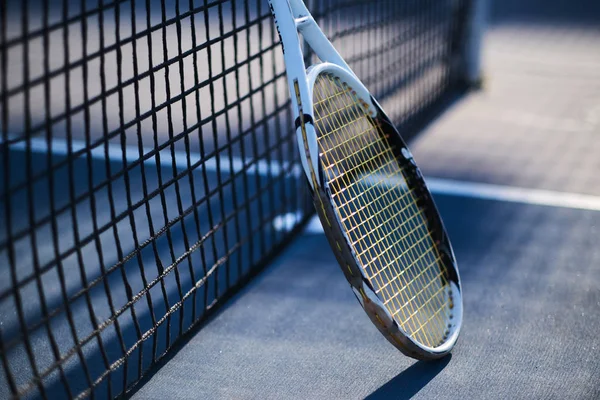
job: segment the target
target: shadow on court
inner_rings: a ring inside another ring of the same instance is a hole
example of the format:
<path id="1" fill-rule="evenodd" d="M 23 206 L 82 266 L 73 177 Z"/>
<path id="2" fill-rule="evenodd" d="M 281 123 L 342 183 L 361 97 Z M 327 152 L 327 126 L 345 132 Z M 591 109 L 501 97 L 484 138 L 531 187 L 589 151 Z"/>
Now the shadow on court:
<path id="1" fill-rule="evenodd" d="M 381 400 L 394 398 L 399 400 L 412 398 L 417 393 L 443 370 L 453 357 L 450 353 L 449 355 L 439 360 L 431 361 L 419 361 L 396 376 L 367 397 L 368 400 Z"/>

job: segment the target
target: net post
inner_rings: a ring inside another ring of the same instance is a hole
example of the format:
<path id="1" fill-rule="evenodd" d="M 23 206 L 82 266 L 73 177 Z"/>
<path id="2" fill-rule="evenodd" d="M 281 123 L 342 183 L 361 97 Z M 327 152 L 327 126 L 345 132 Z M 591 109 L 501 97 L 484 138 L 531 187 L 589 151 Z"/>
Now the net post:
<path id="1" fill-rule="evenodd" d="M 482 52 L 483 42 L 483 38 L 486 28 L 488 4 L 489 0 L 470 0 L 468 5 L 467 16 L 467 20 L 465 24 L 465 29 L 463 53 L 463 77 L 464 81 L 468 87 L 477 89 L 481 87 L 483 83 Z"/>

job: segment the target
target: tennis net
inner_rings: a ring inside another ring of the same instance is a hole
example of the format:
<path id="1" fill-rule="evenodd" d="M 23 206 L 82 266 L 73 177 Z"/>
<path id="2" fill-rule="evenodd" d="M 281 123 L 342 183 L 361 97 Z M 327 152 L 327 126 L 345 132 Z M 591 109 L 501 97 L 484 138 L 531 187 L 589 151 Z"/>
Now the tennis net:
<path id="1" fill-rule="evenodd" d="M 0 397 L 52 398 L 117 397 L 133 386 L 190 330 L 197 330 L 211 313 L 265 266 L 301 228 L 313 211 L 297 156 L 282 54 L 266 1 L 254 0 L 116 0 L 10 1 L 0 2 L 0 385 Z M 464 41 L 470 0 L 419 0 L 385 1 L 329 0 L 308 2 L 318 22 L 362 80 L 374 92 L 401 131 L 410 137 L 435 106 L 459 89 L 464 80 Z"/>

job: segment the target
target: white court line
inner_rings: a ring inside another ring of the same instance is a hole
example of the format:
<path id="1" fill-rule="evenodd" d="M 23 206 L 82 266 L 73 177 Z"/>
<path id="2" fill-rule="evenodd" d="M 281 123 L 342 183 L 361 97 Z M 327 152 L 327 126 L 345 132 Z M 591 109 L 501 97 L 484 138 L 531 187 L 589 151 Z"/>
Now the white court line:
<path id="1" fill-rule="evenodd" d="M 523 188 L 508 186 L 434 178 L 425 178 L 431 193 L 437 194 L 536 205 L 586 210 L 600 211 L 600 196 L 545 190 Z M 256 172 L 260 175 L 272 174 L 277 175 L 288 165 L 260 160 L 248 168 L 248 172 Z M 244 169 L 244 163 L 239 157 L 220 157 L 221 171 L 225 173 L 236 172 Z M 34 138 L 30 140 L 31 151 L 35 153 L 47 154 L 48 146 L 44 138 Z M 66 140 L 58 139 L 52 139 L 52 154 L 63 155 L 68 155 L 68 148 Z M 121 146 L 113 144 L 108 144 L 108 157 L 115 162 L 121 162 L 123 154 Z M 175 164 L 178 169 L 187 169 L 187 153 L 183 151 L 175 151 Z M 125 157 L 128 162 L 133 162 L 139 159 L 139 152 L 136 146 L 125 146 Z M 91 151 L 92 158 L 100 160 L 106 160 L 104 146 L 98 146 Z M 211 171 L 216 171 L 217 165 L 216 157 L 213 157 L 205 161 L 206 168 Z M 72 140 L 72 151 L 83 150 L 86 146 L 84 141 Z M 27 142 L 20 142 L 10 145 L 10 150 L 25 150 Z M 171 168 L 170 150 L 164 149 L 170 153 L 168 157 L 161 157 L 161 166 Z M 200 154 L 191 152 L 189 156 L 191 164 L 200 161 Z M 156 163 L 156 157 L 153 156 L 144 162 L 152 165 Z M 298 176 L 302 171 L 297 167 L 292 170 L 293 176 Z M 144 154 L 153 150 L 144 148 Z M 403 182 L 388 182 L 387 184 L 404 183 Z M 281 221 L 282 227 L 288 224 Z"/>
<path id="2" fill-rule="evenodd" d="M 480 183 L 476 183 L 436 178 L 425 178 L 431 192 L 435 194 L 497 201 L 501 201 L 524 204 L 585 210 L 600 211 L 600 196 L 532 189 Z M 276 230 L 290 230 L 301 217 L 301 215 L 290 213 L 275 217 L 274 226 Z M 305 229 L 305 233 L 312 234 L 319 234 L 324 232 L 318 217 L 314 216 L 309 222 Z"/>
<path id="3" fill-rule="evenodd" d="M 288 163 L 269 162 L 263 159 L 259 160 L 251 165 L 245 166 L 244 161 L 238 157 L 226 157 L 220 156 L 220 171 L 224 173 L 238 172 L 246 168 L 249 172 L 264 176 L 269 174 L 278 175 L 289 167 Z M 123 158 L 123 150 L 120 145 L 110 143 L 106 145 L 99 145 L 91 150 L 91 159 L 103 161 L 107 159 L 105 151 L 108 155 L 108 159 L 116 163 L 121 163 Z M 47 155 L 49 148 L 46 138 L 31 138 L 29 147 L 33 153 Z M 67 139 L 52 139 L 51 147 L 53 155 L 64 156 L 69 155 L 69 148 Z M 188 155 L 186 151 L 175 150 L 175 168 L 182 170 L 188 167 Z M 125 150 L 125 159 L 129 164 L 140 160 L 139 151 L 136 146 L 126 145 Z M 172 168 L 171 151 L 168 147 L 160 151 L 161 156 L 160 165 L 165 168 Z M 89 147 L 85 141 L 71 139 L 72 153 Z M 217 160 L 214 156 L 204 161 L 207 171 L 217 171 Z M 25 151 L 28 146 L 27 141 L 20 141 L 9 146 L 10 150 Z M 189 152 L 189 158 L 192 165 L 202 160 L 199 153 Z M 156 153 L 143 162 L 147 165 L 156 165 Z M 298 177 L 302 170 L 297 166 L 291 170 L 290 174 Z M 141 148 L 144 155 L 155 150 L 152 148 Z M 77 158 L 87 158 L 87 152 Z M 249 157 L 246 164 L 252 161 Z"/>
<path id="4" fill-rule="evenodd" d="M 502 201 L 523 204 L 596 211 L 600 211 L 600 196 L 534 189 L 529 189 L 516 187 L 434 178 L 425 178 L 430 191 L 435 194 L 498 201 Z M 301 217 L 299 214 L 289 213 L 275 217 L 274 228 L 280 230 L 290 230 Z M 310 234 L 321 234 L 323 230 L 317 215 L 310 220 L 304 231 Z M 385 185 L 404 185 L 405 181 L 395 182 L 388 181 Z M 379 178 L 370 177 L 374 182 L 382 182 Z"/>
<path id="5" fill-rule="evenodd" d="M 435 194 L 498 201 L 553 207 L 587 210 L 600 211 L 600 196 L 587 195 L 581 194 L 505 186 L 434 178 L 425 178 L 431 192 Z M 275 228 L 279 230 L 290 230 L 302 216 L 293 213 L 289 213 L 277 217 L 274 221 Z M 310 221 L 305 229 L 305 233 L 314 234 L 322 233 L 323 229 L 316 215 Z"/>
<path id="6" fill-rule="evenodd" d="M 490 200 L 512 202 L 526 204 L 587 210 L 600 211 L 600 196 L 536 189 L 462 181 L 425 177 L 426 184 L 433 194 L 449 195 Z M 368 181 L 388 186 L 392 186 L 401 188 L 406 186 L 404 179 L 391 179 L 382 174 L 371 174 Z"/>
<path id="7" fill-rule="evenodd" d="M 432 193 L 490 200 L 512 202 L 516 203 L 585 210 L 600 211 L 600 196 L 536 189 L 532 189 L 508 186 L 433 178 L 425 178 L 426 182 Z"/>

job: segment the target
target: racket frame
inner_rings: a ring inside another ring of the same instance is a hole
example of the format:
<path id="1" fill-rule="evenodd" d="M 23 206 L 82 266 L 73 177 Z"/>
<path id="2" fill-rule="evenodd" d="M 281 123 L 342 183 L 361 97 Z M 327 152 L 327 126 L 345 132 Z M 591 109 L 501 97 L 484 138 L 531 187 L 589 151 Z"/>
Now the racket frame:
<path id="1" fill-rule="evenodd" d="M 288 83 L 291 93 L 292 108 L 296 129 L 296 135 L 299 148 L 303 149 L 307 146 L 308 151 L 300 151 L 301 163 L 312 190 L 316 190 L 315 181 L 310 177 L 314 172 L 317 177 L 321 175 L 318 160 L 318 153 L 317 136 L 312 121 L 312 87 L 310 88 L 300 40 L 298 33 L 302 34 L 305 42 L 323 62 L 339 66 L 343 73 L 353 75 L 355 81 L 360 82 L 346 63 L 321 30 L 303 2 L 299 0 L 268 0 L 282 46 Z M 367 89 L 361 83 L 357 88 L 357 95 L 374 109 L 374 105 Z M 322 64 L 317 64 L 309 69 L 317 67 Z"/>
<path id="2" fill-rule="evenodd" d="M 463 306 L 459 275 L 453 251 L 435 205 L 411 154 L 394 126 L 376 101 L 329 41 L 301 0 L 268 0 L 282 45 L 295 125 L 295 130 L 302 166 L 313 194 L 313 200 L 327 237 L 344 274 L 359 302 L 373 323 L 392 344 L 407 356 L 423 360 L 440 358 L 449 353 L 457 341 L 462 323 Z M 426 209 L 435 216 L 439 224 L 437 228 L 439 235 L 435 238 L 444 257 L 448 273 L 449 286 L 445 290 L 453 305 L 452 315 L 445 341 L 437 347 L 429 347 L 411 338 L 398 324 L 376 293 L 352 249 L 351 241 L 342 229 L 342 223 L 332 205 L 332 194 L 324 177 L 319 159 L 318 141 L 313 119 L 313 91 L 316 80 L 321 74 L 330 74 L 349 84 L 357 98 L 362 102 L 370 117 L 381 122 L 394 137 L 401 155 L 405 161 L 412 164 L 419 188 L 427 204 Z M 306 69 L 300 39 L 297 33 L 301 33 L 305 42 L 323 62 Z"/>

